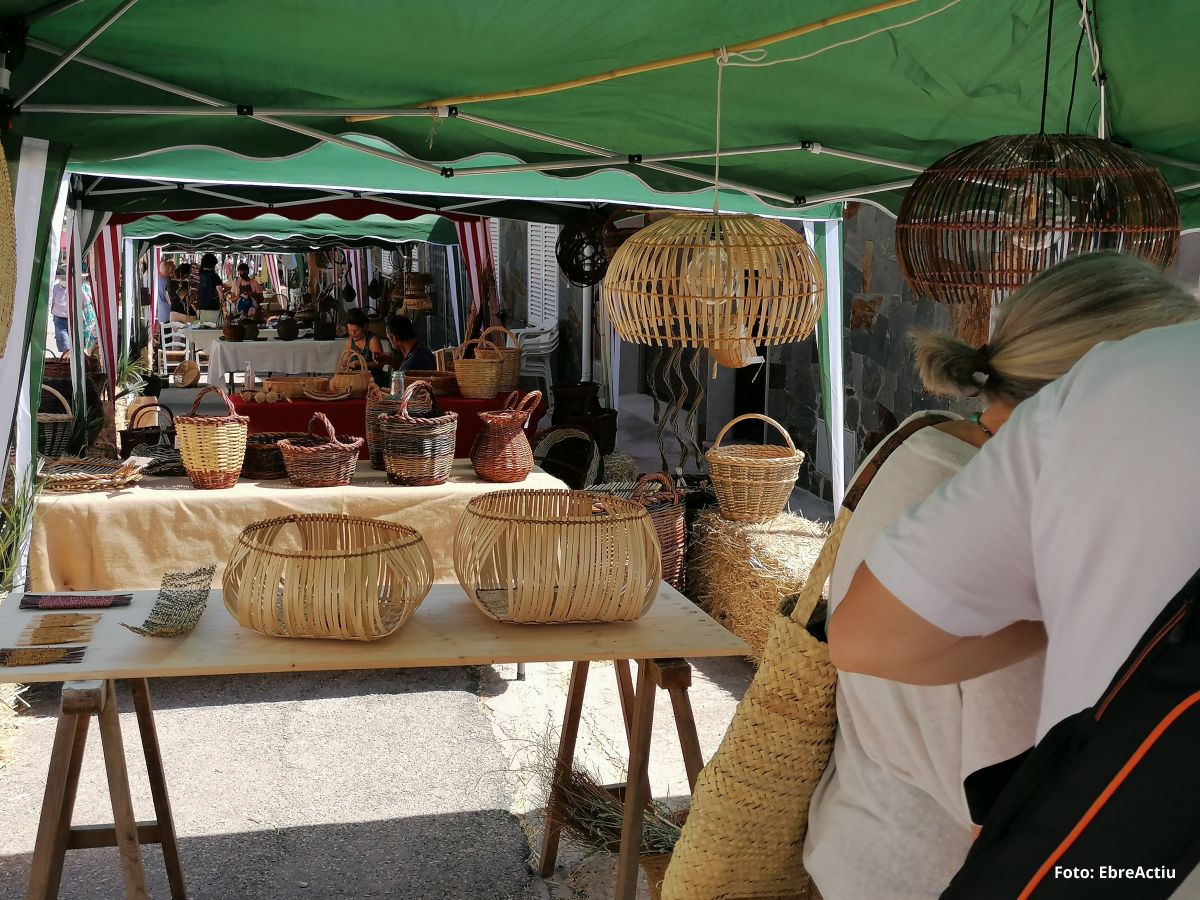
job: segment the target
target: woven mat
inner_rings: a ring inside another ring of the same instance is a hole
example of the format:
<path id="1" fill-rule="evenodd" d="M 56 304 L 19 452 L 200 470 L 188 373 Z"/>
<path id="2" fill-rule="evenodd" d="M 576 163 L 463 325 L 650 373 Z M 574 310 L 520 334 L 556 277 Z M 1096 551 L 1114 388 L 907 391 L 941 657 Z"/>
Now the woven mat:
<path id="1" fill-rule="evenodd" d="M 141 626 L 132 626 L 122 622 L 123 627 L 143 636 L 160 637 L 173 637 L 185 635 L 195 628 L 207 605 L 211 583 L 216 568 L 214 564 L 188 572 L 167 573 L 163 576 L 159 593 L 152 608 Z"/>

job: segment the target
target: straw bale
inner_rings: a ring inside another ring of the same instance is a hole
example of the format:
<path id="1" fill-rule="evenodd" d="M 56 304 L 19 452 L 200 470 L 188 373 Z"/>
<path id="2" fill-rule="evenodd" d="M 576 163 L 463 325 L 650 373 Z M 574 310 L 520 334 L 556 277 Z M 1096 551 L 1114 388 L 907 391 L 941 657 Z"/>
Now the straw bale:
<path id="1" fill-rule="evenodd" d="M 605 482 L 631 482 L 636 481 L 638 474 L 637 469 L 631 456 L 627 453 L 617 449 L 613 453 L 603 457 L 603 474 Z"/>
<path id="2" fill-rule="evenodd" d="M 694 528 L 688 573 L 688 588 L 691 599 L 751 647 L 751 657 L 756 663 L 760 661 L 772 620 L 782 601 L 803 587 L 828 533 L 828 526 L 787 512 L 761 523 L 742 523 L 723 519 L 715 509 L 699 512 Z"/>

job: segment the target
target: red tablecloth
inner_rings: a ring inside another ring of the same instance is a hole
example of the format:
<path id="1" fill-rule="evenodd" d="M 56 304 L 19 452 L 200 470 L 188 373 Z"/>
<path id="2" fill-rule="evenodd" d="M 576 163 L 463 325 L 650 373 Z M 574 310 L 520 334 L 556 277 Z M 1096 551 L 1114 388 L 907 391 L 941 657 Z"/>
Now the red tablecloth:
<path id="1" fill-rule="evenodd" d="M 305 432 L 312 414 L 319 411 L 327 416 L 339 436 L 365 437 L 365 399 L 354 399 L 328 402 L 303 399 L 269 404 L 245 401 L 240 395 L 235 394 L 230 398 L 237 412 L 249 417 L 249 433 L 290 431 Z M 456 396 L 442 396 L 437 398 L 438 408 L 444 412 L 456 412 L 459 416 L 456 435 L 455 456 L 461 458 L 468 457 L 474 442 L 482 427 L 482 421 L 476 413 L 502 408 L 505 397 L 499 397 L 489 400 L 474 400 Z M 526 427 L 526 433 L 532 439 L 548 406 L 543 399 L 535 410 Z M 365 444 L 359 458 L 367 459 L 368 455 Z"/>

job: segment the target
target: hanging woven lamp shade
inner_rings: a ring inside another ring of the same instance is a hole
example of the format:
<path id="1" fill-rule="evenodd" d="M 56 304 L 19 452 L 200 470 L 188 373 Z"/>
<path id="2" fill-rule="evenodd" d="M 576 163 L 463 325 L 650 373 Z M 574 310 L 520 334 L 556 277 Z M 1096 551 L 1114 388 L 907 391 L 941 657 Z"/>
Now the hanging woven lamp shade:
<path id="1" fill-rule="evenodd" d="M 1134 153 L 1111 142 L 1088 136 L 1038 134 L 1000 136 L 952 152 L 922 173 L 909 190 L 900 209 L 896 227 L 897 256 L 902 272 L 914 293 L 947 303 L 996 303 L 1041 272 L 1068 257 L 1107 249 L 1137 256 L 1165 269 L 1177 255 L 1180 233 L 1180 216 L 1173 192 L 1158 170 Z"/>
<path id="2" fill-rule="evenodd" d="M 717 363 L 733 367 L 747 364 L 758 348 L 800 341 L 812 333 L 821 313 L 825 297 L 824 277 L 819 262 L 803 236 L 779 222 L 748 215 L 676 214 L 638 231 L 623 243 L 610 262 L 603 289 L 609 317 L 622 339 L 652 346 L 706 348 Z"/>

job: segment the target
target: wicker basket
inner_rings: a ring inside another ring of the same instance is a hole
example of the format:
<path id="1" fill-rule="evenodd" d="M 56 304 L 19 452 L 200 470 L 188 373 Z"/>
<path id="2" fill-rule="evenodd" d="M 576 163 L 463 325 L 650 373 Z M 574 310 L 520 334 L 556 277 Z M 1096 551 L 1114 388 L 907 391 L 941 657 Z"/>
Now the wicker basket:
<path id="1" fill-rule="evenodd" d="M 429 384 L 435 396 L 449 396 L 459 394 L 457 377 L 453 371 L 427 370 L 405 370 L 403 373 L 407 384 L 417 380 L 425 381 Z"/>
<path id="2" fill-rule="evenodd" d="M 194 359 L 186 359 L 177 366 L 172 374 L 171 379 L 173 386 L 179 388 L 190 388 L 195 386 L 199 383 L 201 375 L 199 364 Z"/>
<path id="3" fill-rule="evenodd" d="M 42 389 L 52 395 L 61 405 L 64 413 L 51 413 L 39 411 L 37 415 L 37 442 L 39 454 L 49 458 L 62 457 L 66 452 L 74 428 L 75 416 L 69 403 L 62 394 L 50 386 L 43 384 Z"/>
<path id="4" fill-rule="evenodd" d="M 372 468 L 385 471 L 383 437 L 380 421 L 380 415 L 399 415 L 402 399 L 400 395 L 386 394 L 377 386 L 373 384 L 368 389 L 365 408 L 365 435 Z M 434 392 L 427 382 L 422 381 L 408 381 L 409 384 L 423 383 L 426 389 L 410 400 L 409 411 L 414 416 L 429 416 L 435 408 Z"/>
<path id="5" fill-rule="evenodd" d="M 439 372 L 454 373 L 454 355 L 457 348 L 453 347 L 447 347 L 433 352 L 434 354 L 436 367 Z"/>
<path id="6" fill-rule="evenodd" d="M 681 495 L 670 478 L 664 473 L 649 473 L 639 478 L 633 492 L 632 500 L 645 508 L 654 526 L 659 543 L 662 561 L 662 579 L 681 592 L 684 587 L 686 555 L 686 512 Z"/>
<path id="7" fill-rule="evenodd" d="M 541 393 L 534 390 L 521 399 L 519 392 L 512 391 L 502 410 L 477 413 L 484 424 L 473 445 L 470 456 L 474 470 L 484 481 L 499 483 L 513 483 L 526 480 L 534 464 L 532 449 L 524 430 L 529 417 L 541 401 Z"/>
<path id="8" fill-rule="evenodd" d="M 165 434 L 168 443 L 174 445 L 176 435 L 175 418 L 171 410 L 163 404 L 153 403 L 149 405 L 140 406 L 134 411 L 129 420 L 129 427 L 118 432 L 119 455 L 123 459 L 128 458 L 134 447 L 140 444 L 157 445 Z M 138 423 L 146 412 L 153 412 L 154 420 L 152 425 L 139 426 Z M 159 425 L 159 410 L 166 413 L 169 423 L 165 429 Z"/>
<path id="9" fill-rule="evenodd" d="M 303 444 L 307 442 L 317 443 L 320 439 L 314 439 L 308 433 L 294 432 L 265 432 L 248 435 L 241 477 L 252 480 L 273 480 L 287 477 L 287 472 L 279 442 L 283 440 L 289 440 L 296 444 Z"/>
<path id="10" fill-rule="evenodd" d="M 177 438 L 182 459 L 192 485 L 202 489 L 219 489 L 232 487 L 239 478 L 244 457 L 249 417 L 237 415 L 228 395 L 220 387 L 210 386 L 197 393 L 189 415 L 176 418 Z M 216 392 L 224 403 L 228 413 L 224 416 L 201 416 L 196 414 L 202 399 L 210 392 Z"/>
<path id="11" fill-rule="evenodd" d="M 365 397 L 368 387 L 373 384 L 373 379 L 364 356 L 359 352 L 348 349 L 341 354 L 335 374 L 329 379 L 329 392 L 338 393 L 349 391 L 351 397 L 357 399 Z"/>
<path id="12" fill-rule="evenodd" d="M 518 388 L 522 358 L 522 352 L 517 335 L 501 325 L 494 325 L 484 330 L 479 337 L 486 341 L 491 333 L 498 333 L 503 337 L 503 341 L 491 341 L 498 348 L 494 351 L 479 349 L 476 355 L 485 358 L 499 358 L 502 364 L 498 388 L 498 393 L 510 392 Z"/>
<path id="13" fill-rule="evenodd" d="M 551 475 L 560 479 L 575 489 L 586 489 L 595 484 L 600 476 L 601 455 L 597 444 L 587 431 L 571 427 L 556 426 L 538 433 L 534 441 L 533 452 L 535 464 Z"/>
<path id="14" fill-rule="evenodd" d="M 329 379 L 324 377 L 300 376 L 291 375 L 264 379 L 263 392 L 276 392 L 281 398 L 292 399 L 301 399 L 305 397 L 305 392 L 309 390 L 316 392 L 329 392 Z"/>
<path id="15" fill-rule="evenodd" d="M 459 390 L 463 397 L 471 399 L 493 399 L 499 392 L 503 363 L 494 344 L 480 339 L 465 342 L 454 351 L 454 370 L 457 377 Z M 491 353 L 491 358 L 482 357 L 478 350 L 473 358 L 465 358 L 465 351 L 472 345 L 478 345 L 480 350 Z"/>
<path id="16" fill-rule="evenodd" d="M 434 569 L 429 551 L 419 532 L 400 524 L 336 515 L 291 515 L 254 523 L 241 532 L 231 553 L 223 578 L 224 604 L 240 625 L 269 636 L 373 641 L 393 633 L 411 618 L 431 587 Z M 336 589 L 313 589 L 336 584 Z"/>
<path id="17" fill-rule="evenodd" d="M 534 624 L 636 620 L 648 610 L 656 595 L 661 575 L 659 548 L 649 517 L 641 505 L 590 492 L 543 490 L 505 490 L 482 495 L 469 502 L 455 535 L 454 564 L 460 585 L 487 616 L 500 621 Z"/>
<path id="18" fill-rule="evenodd" d="M 339 439 L 329 419 L 323 413 L 315 412 L 309 421 L 309 435 L 313 436 L 311 441 L 295 442 L 287 439 L 281 440 L 278 445 L 282 455 L 288 478 L 294 485 L 302 487 L 323 487 L 344 486 L 349 484 L 354 474 L 358 458 L 364 442 L 364 438 Z M 322 441 L 316 430 L 318 426 L 324 429 L 326 439 Z"/>
<path id="19" fill-rule="evenodd" d="M 43 362 L 43 380 L 70 380 L 72 376 L 71 371 L 71 363 L 68 351 L 63 351 L 59 356 L 47 356 Z"/>
<path id="20" fill-rule="evenodd" d="M 782 512 L 787 505 L 805 455 L 795 447 L 789 434 L 778 422 L 764 415 L 752 413 L 733 418 L 719 433 L 712 447 L 706 454 L 714 490 L 717 496 L 721 514 L 727 520 L 744 522 L 762 522 Z M 734 445 L 722 447 L 721 442 L 726 433 L 739 422 L 753 419 L 763 421 L 778 430 L 786 440 L 786 447 L 771 445 Z"/>
<path id="21" fill-rule="evenodd" d="M 429 390 L 423 382 L 410 383 L 401 398 L 401 404 L 397 415 L 385 415 L 380 418 L 383 437 L 384 462 L 388 480 L 394 484 L 412 486 L 444 484 L 448 478 L 453 462 L 458 416 L 455 412 L 436 417 L 416 417 L 409 414 L 414 395 L 418 389 Z"/>

